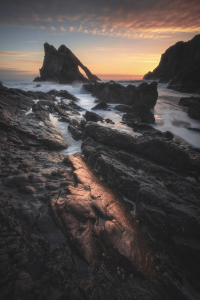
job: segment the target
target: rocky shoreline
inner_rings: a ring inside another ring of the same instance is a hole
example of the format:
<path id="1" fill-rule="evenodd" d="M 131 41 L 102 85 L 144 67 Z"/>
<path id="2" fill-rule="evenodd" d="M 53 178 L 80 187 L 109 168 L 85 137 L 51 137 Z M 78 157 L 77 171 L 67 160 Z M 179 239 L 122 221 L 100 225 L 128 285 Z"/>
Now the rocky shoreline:
<path id="1" fill-rule="evenodd" d="M 17 89 L 9 89 L 0 84 L 0 162 L 1 166 L 0 201 L 0 273 L 1 299 L 120 299 L 156 299 L 200 299 L 199 270 L 200 258 L 200 198 L 200 149 L 191 147 L 180 146 L 173 141 L 173 134 L 169 132 L 161 132 L 144 123 L 142 113 L 156 104 L 157 89 L 155 84 L 142 86 L 148 92 L 143 92 L 144 98 L 139 102 L 130 103 L 127 96 L 127 104 L 122 98 L 115 102 L 120 104 L 126 115 L 133 114 L 129 119 L 123 119 L 135 132 L 141 132 L 140 136 L 135 137 L 104 126 L 102 122 L 108 122 L 93 112 L 86 112 L 84 116 L 80 115 L 81 108 L 77 105 L 75 97 L 66 91 L 57 92 L 53 90 L 47 93 L 37 92 L 27 92 Z M 69 129 L 75 139 L 82 139 L 82 154 L 67 156 L 58 151 L 68 147 L 62 136 L 54 127 L 49 117 L 53 113 L 61 121 L 69 123 Z M 112 103 L 114 84 L 101 85 L 96 83 L 86 87 L 87 91 L 95 94 L 102 109 L 109 109 L 109 103 Z M 141 88 L 128 88 L 127 93 L 138 95 Z M 63 101 L 58 102 L 56 96 L 69 100 L 68 105 Z M 132 107 L 131 113 L 126 107 Z M 148 93 L 149 88 L 154 90 Z"/>

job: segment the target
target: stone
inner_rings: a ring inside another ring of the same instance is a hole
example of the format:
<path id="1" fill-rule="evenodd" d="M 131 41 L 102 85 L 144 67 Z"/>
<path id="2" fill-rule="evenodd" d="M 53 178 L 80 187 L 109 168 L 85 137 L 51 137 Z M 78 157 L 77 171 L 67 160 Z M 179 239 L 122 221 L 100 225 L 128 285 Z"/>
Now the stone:
<path id="1" fill-rule="evenodd" d="M 149 80 L 153 80 L 158 79 L 162 82 L 169 83 L 168 88 L 188 93 L 199 93 L 200 91 L 199 83 L 200 73 L 200 56 L 199 52 L 200 42 L 200 33 L 186 43 L 181 41 L 170 47 L 162 54 L 160 62 L 158 66 L 152 72 L 148 72 L 144 77 L 144 79 Z"/>
<path id="2" fill-rule="evenodd" d="M 129 108 L 129 106 L 121 104 L 119 105 L 117 105 L 113 108 L 117 110 L 118 110 L 122 112 L 128 112 Z"/>
<path id="3" fill-rule="evenodd" d="M 45 56 L 42 68 L 40 70 L 40 77 L 35 78 L 34 81 L 51 81 L 58 82 L 64 84 L 70 84 L 74 82 L 74 81 L 85 82 L 96 80 L 100 80 L 96 75 L 92 74 L 88 68 L 82 64 L 78 58 L 64 45 L 61 45 L 57 50 L 51 45 L 45 42 L 44 46 Z M 88 78 L 88 79 L 79 71 L 79 67 L 84 71 Z"/>
<path id="4" fill-rule="evenodd" d="M 96 141 L 103 144 L 125 150 L 137 154 L 160 164 L 174 168 L 181 168 L 187 170 L 194 170 L 198 169 L 198 166 L 194 165 L 192 160 L 190 159 L 189 154 L 180 148 L 175 145 L 168 144 L 166 141 L 156 138 L 152 139 L 149 137 L 138 137 L 136 138 L 129 135 L 110 128 L 104 127 L 98 124 L 92 122 L 85 125 L 85 130 L 89 136 L 93 138 Z"/>
<path id="5" fill-rule="evenodd" d="M 92 110 L 107 110 L 109 106 L 108 105 L 106 102 L 102 101 L 101 101 L 93 107 Z"/>
<path id="6" fill-rule="evenodd" d="M 123 113 L 122 120 L 125 121 L 130 120 L 135 122 L 142 123 L 149 123 L 154 124 L 155 122 L 154 114 L 151 111 L 148 106 L 144 105 L 135 105 L 137 106 L 132 106 L 128 109 L 128 113 L 124 114 Z"/>
<path id="7" fill-rule="evenodd" d="M 183 97 L 185 98 L 181 98 L 178 104 L 178 105 L 186 107 L 188 107 L 188 112 L 187 112 L 189 116 L 190 117 L 194 119 L 200 120 L 200 97 Z"/>
<path id="8" fill-rule="evenodd" d="M 103 118 L 101 117 L 97 114 L 93 112 L 87 111 L 86 112 L 84 116 L 87 122 L 90 121 L 95 122 L 99 122 L 97 121 L 103 122 Z"/>
<path id="9" fill-rule="evenodd" d="M 120 84 L 114 83 L 115 84 L 103 83 L 98 83 L 93 84 L 87 84 L 83 85 L 84 90 L 90 93 L 94 96 L 98 98 L 98 99 L 107 103 L 119 103 L 127 105 L 146 105 L 150 108 L 154 108 L 158 97 L 157 86 L 157 82 L 152 82 L 151 84 L 143 83 L 138 86 L 129 85 L 126 87 Z"/>

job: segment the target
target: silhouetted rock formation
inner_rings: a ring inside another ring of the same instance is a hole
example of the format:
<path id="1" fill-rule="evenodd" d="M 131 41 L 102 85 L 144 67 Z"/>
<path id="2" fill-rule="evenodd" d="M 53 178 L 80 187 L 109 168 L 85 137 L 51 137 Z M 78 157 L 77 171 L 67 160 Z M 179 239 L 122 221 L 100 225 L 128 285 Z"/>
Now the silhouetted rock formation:
<path id="1" fill-rule="evenodd" d="M 101 80 L 97 76 L 92 74 L 88 68 L 83 65 L 80 61 L 65 45 L 61 45 L 57 51 L 52 45 L 45 43 L 44 45 L 45 55 L 42 68 L 40 70 L 40 77 L 35 78 L 34 81 L 55 81 L 64 84 L 70 84 L 75 81 L 88 82 L 88 81 Z M 79 66 L 84 71 L 88 78 L 88 80 L 79 70 Z"/>
<path id="2" fill-rule="evenodd" d="M 144 77 L 144 79 L 160 79 L 160 82 L 169 82 L 168 88 L 169 88 L 183 92 L 200 92 L 200 35 L 196 35 L 193 39 L 187 42 L 179 42 L 167 49 L 165 53 L 161 57 L 160 63 L 152 72 L 148 72 Z"/>
<path id="3" fill-rule="evenodd" d="M 90 93 L 94 96 L 103 101 L 109 103 L 119 103 L 129 105 L 145 105 L 150 108 L 154 108 L 158 97 L 157 86 L 157 82 L 152 82 L 151 84 L 143 83 L 138 86 L 129 85 L 125 88 L 123 85 L 114 83 L 112 84 L 108 83 L 104 83 L 86 84 L 83 86 L 86 91 Z"/>

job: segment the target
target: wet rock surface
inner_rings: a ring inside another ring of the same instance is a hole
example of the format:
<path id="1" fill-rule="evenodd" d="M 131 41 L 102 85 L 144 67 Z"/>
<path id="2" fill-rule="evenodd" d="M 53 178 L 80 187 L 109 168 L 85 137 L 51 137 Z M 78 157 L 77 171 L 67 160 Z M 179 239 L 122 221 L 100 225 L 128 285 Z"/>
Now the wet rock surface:
<path id="1" fill-rule="evenodd" d="M 53 81 L 58 82 L 64 84 L 70 84 L 76 81 L 79 82 L 84 82 L 100 80 L 96 75 L 92 74 L 88 68 L 82 64 L 78 58 L 64 45 L 61 45 L 57 51 L 52 45 L 45 43 L 44 46 L 45 56 L 42 68 L 40 70 L 40 77 L 35 78 L 34 81 Z M 86 78 L 79 70 L 79 66 L 83 70 L 88 78 Z"/>
<path id="2" fill-rule="evenodd" d="M 79 114 L 81 109 L 73 100 L 67 104 L 63 101 L 58 102 L 55 97 L 68 97 L 64 90 L 59 96 L 55 96 L 56 92 L 43 93 L 39 92 L 26 92 L 16 89 L 8 89 L 0 85 L 0 248 L 0 281 L 1 299 L 53 299 L 97 299 L 101 300 L 120 299 L 157 300 L 168 299 L 199 299 L 200 286 L 198 281 L 199 275 L 200 240 L 199 231 L 199 198 L 200 152 L 191 147 L 182 149 L 173 142 L 173 136 L 170 132 L 162 133 L 147 124 L 141 124 L 128 120 L 127 124 L 142 136 L 134 137 L 89 121 Z M 51 121 L 51 114 L 69 123 L 69 130 L 76 139 L 83 139 L 82 148 L 84 157 L 80 154 L 69 156 L 59 153 L 59 149 L 68 148 L 62 136 L 54 127 Z"/>
<path id="3" fill-rule="evenodd" d="M 135 121 L 139 123 L 149 123 L 154 124 L 155 122 L 154 114 L 153 114 L 148 106 L 144 105 L 138 105 L 134 106 L 130 106 L 132 107 L 128 108 L 127 113 L 123 115 L 122 119 L 123 121 L 130 120 Z"/>
<path id="4" fill-rule="evenodd" d="M 187 112 L 189 116 L 190 117 L 194 119 L 200 120 L 200 97 L 183 97 L 185 98 L 181 98 L 178 104 L 178 105 L 188 107 L 188 112 Z"/>

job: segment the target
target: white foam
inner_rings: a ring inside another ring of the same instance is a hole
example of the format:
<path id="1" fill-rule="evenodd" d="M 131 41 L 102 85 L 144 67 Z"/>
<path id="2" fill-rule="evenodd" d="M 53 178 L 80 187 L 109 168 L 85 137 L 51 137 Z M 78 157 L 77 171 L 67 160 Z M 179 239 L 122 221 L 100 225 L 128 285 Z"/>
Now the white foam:
<path id="1" fill-rule="evenodd" d="M 27 115 L 32 113 L 32 107 L 28 112 L 24 113 Z"/>
<path id="2" fill-rule="evenodd" d="M 185 97 L 194 96 L 194 94 L 185 94 L 175 91 L 167 89 L 167 84 L 162 84 L 158 83 L 158 100 L 154 110 L 156 119 L 156 125 L 153 125 L 155 128 L 163 132 L 169 130 L 177 137 L 185 141 L 195 147 L 200 147 L 200 133 L 186 129 L 189 127 L 200 128 L 200 121 L 191 119 L 187 114 L 187 109 L 178 106 L 177 104 L 181 97 Z M 18 88 L 27 91 L 29 90 L 47 92 L 53 89 L 57 91 L 66 90 L 78 98 L 77 104 L 84 108 L 86 110 L 92 110 L 90 109 L 97 104 L 93 102 L 96 98 L 85 92 L 83 92 L 82 85 L 69 85 L 47 82 L 41 82 L 41 87 L 36 88 L 36 82 L 28 81 L 3 81 L 4 85 L 10 88 Z M 109 123 L 99 124 L 133 135 L 131 136 L 140 135 L 139 133 L 134 133 L 132 129 L 121 123 L 123 113 L 114 109 L 115 104 L 109 104 L 113 111 L 96 110 L 95 112 L 105 119 L 108 118 L 115 122 L 114 125 Z M 138 86 L 143 81 L 117 81 L 124 86 L 131 84 Z M 60 97 L 57 97 L 57 101 L 60 101 Z M 83 110 L 81 114 L 86 113 Z M 51 120 L 57 124 L 57 121 Z"/>

